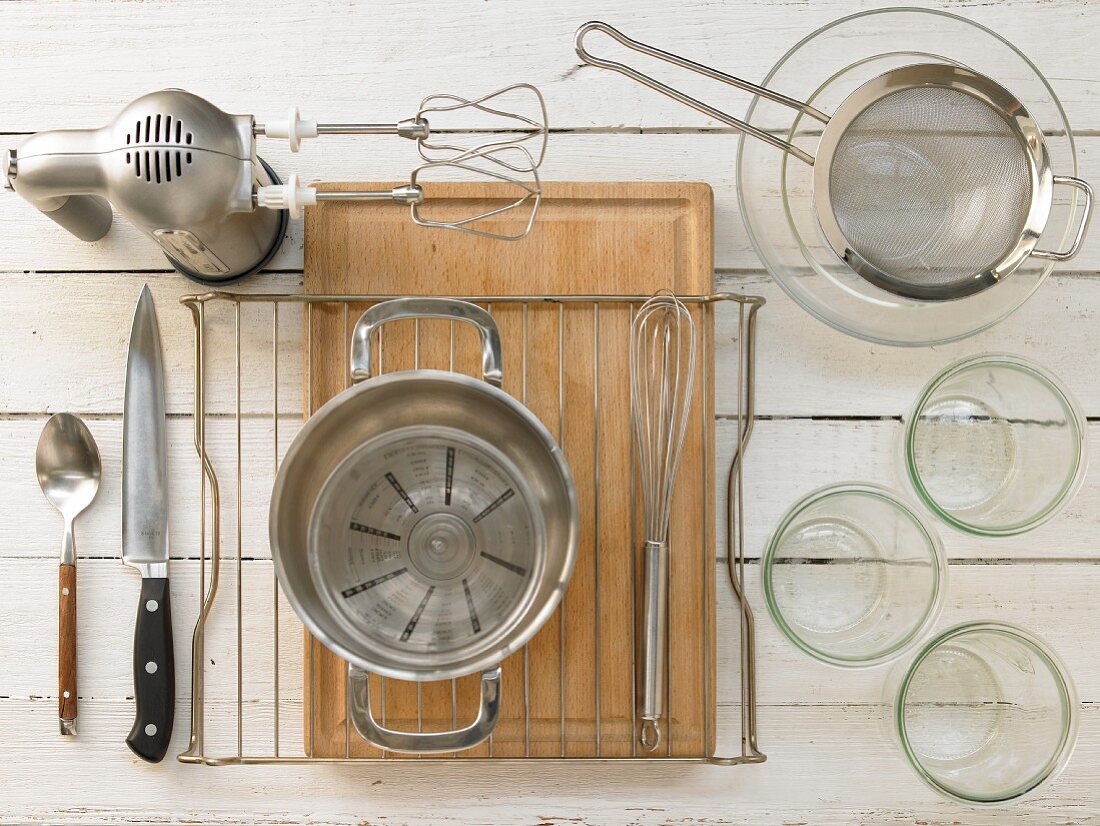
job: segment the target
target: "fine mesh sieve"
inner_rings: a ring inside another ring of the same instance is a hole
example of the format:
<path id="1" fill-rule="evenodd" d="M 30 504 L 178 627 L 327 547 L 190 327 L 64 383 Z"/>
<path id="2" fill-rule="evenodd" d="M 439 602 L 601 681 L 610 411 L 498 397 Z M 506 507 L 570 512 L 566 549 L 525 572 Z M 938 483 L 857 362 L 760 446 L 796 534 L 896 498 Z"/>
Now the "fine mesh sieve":
<path id="1" fill-rule="evenodd" d="M 1078 178 L 1053 175 L 1042 132 L 1018 100 L 988 77 L 954 65 L 918 64 L 894 69 L 862 84 L 843 101 L 831 118 L 810 105 L 632 39 L 604 23 L 590 22 L 578 29 L 575 41 L 578 56 L 592 65 L 616 71 L 743 132 L 779 148 L 813 167 L 814 207 L 822 233 L 833 251 L 866 281 L 897 295 L 925 301 L 951 300 L 971 295 L 998 283 L 1030 256 L 1055 260 L 1072 259 L 1082 243 L 1091 213 L 1092 189 Z M 582 46 L 586 34 L 599 30 L 628 48 L 728 84 L 789 107 L 825 125 L 814 157 L 798 146 L 748 124 L 621 63 L 593 56 Z M 1075 238 L 1067 249 L 1053 252 L 1035 247 L 1049 217 L 1055 184 L 1076 187 L 1084 196 L 1082 216 Z"/>

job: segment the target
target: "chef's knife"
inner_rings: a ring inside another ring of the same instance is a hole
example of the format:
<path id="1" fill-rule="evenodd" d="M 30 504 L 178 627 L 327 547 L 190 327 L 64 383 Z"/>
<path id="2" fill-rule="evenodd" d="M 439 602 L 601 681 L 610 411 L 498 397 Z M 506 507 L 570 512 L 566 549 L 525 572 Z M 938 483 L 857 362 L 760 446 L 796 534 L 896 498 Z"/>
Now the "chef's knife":
<path id="1" fill-rule="evenodd" d="M 173 727 L 175 690 L 173 645 L 168 575 L 168 502 L 164 373 L 158 324 L 152 297 L 147 284 L 140 294 L 134 314 L 128 351 L 124 411 L 123 456 L 123 562 L 141 572 L 141 591 L 135 629 L 134 652 L 135 723 L 126 741 L 130 749 L 145 761 L 159 762 L 167 751 Z"/>

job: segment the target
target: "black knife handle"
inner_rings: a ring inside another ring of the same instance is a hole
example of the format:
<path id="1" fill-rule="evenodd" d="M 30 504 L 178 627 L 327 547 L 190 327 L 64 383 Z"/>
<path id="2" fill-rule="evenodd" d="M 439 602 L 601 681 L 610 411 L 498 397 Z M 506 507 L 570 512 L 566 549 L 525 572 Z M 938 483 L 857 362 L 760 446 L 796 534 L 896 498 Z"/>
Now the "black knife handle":
<path id="1" fill-rule="evenodd" d="M 136 717 L 134 725 L 126 741 L 130 749 L 145 761 L 160 762 L 168 750 L 173 728 L 175 695 L 174 660 L 169 584 L 168 578 L 142 578 L 141 593 L 134 638 L 134 683 L 136 706 Z"/>

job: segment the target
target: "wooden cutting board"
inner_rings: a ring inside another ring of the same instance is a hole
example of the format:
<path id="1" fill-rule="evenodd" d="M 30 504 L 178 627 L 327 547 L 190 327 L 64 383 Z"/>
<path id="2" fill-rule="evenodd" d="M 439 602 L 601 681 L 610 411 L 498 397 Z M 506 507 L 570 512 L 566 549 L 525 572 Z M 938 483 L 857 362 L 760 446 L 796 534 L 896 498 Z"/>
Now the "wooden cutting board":
<path id="1" fill-rule="evenodd" d="M 491 305 L 503 338 L 505 389 L 525 402 L 562 444 L 576 481 L 582 517 L 580 554 L 562 606 L 527 647 L 503 663 L 502 718 L 491 741 L 455 757 L 609 757 L 638 755 L 634 712 L 636 621 L 641 542 L 640 509 L 633 506 L 628 357 L 631 306 L 624 302 L 596 307 L 592 304 Z M 712 292 L 712 190 L 702 183 L 548 183 L 534 232 L 521 242 L 507 242 L 415 226 L 406 209 L 387 203 L 325 202 L 306 211 L 304 288 L 307 294 L 440 295 L 589 294 L 647 295 L 664 286 L 684 295 Z M 654 756 L 700 756 L 713 754 L 715 725 L 714 496 L 704 497 L 704 479 L 714 480 L 713 407 L 712 372 L 713 326 L 704 322 L 694 407 L 680 468 L 671 530 L 670 651 L 665 730 L 672 732 Z M 346 719 L 345 663 L 307 635 L 305 663 L 305 749 L 317 757 L 378 757 L 380 753 L 360 738 Z M 419 684 L 374 678 L 372 693 L 375 713 L 394 728 L 441 730 L 472 720 L 479 697 L 477 674 L 460 680 Z M 473 328 L 441 321 L 402 321 L 384 329 L 382 371 L 413 369 L 419 343 L 419 366 L 478 374 L 479 352 Z M 312 374 L 307 398 L 314 411 L 346 386 L 347 334 L 365 305 L 353 305 L 347 323 L 341 306 L 316 305 L 307 323 Z M 499 184 L 436 184 L 430 193 L 445 209 L 478 212 L 507 194 Z M 521 229 L 523 217 L 501 216 L 495 229 Z M 355 183 L 348 189 L 389 188 L 389 183 Z"/>

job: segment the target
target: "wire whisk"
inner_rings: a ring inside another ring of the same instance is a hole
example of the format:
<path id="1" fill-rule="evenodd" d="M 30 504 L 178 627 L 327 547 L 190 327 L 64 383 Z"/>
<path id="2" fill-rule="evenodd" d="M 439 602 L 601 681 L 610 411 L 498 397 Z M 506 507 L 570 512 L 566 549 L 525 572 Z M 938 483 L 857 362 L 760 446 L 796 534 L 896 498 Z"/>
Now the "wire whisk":
<path id="1" fill-rule="evenodd" d="M 660 291 L 643 304 L 632 322 L 630 351 L 631 413 L 641 488 L 644 525 L 641 667 L 641 687 L 639 699 L 640 741 L 649 752 L 657 749 L 661 741 L 660 719 L 663 713 L 668 630 L 669 526 L 677 470 L 688 425 L 693 396 L 696 359 L 696 325 L 688 308 L 669 291 Z"/>

